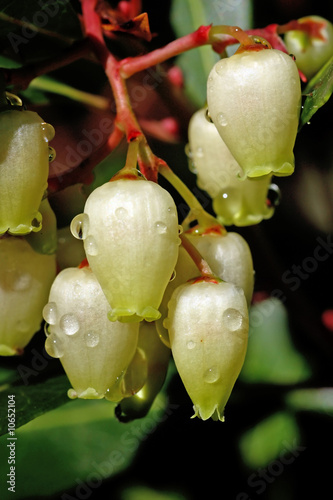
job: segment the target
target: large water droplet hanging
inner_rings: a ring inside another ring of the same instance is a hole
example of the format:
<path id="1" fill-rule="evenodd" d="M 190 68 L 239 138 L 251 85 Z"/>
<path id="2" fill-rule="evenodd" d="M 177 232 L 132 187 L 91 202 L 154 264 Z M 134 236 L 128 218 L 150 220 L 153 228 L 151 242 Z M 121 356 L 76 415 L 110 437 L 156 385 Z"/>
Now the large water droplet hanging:
<path id="1" fill-rule="evenodd" d="M 42 134 L 45 141 L 47 142 L 53 139 L 55 135 L 55 130 L 53 126 L 51 124 L 43 122 L 44 123 L 41 123 Z"/>
<path id="2" fill-rule="evenodd" d="M 281 198 L 281 192 L 279 188 L 276 184 L 272 183 L 274 184 L 270 184 L 267 195 L 267 200 L 266 202 L 269 207 L 275 207 L 279 205 Z"/>
<path id="3" fill-rule="evenodd" d="M 237 309 L 231 308 L 229 308 L 224 311 L 222 319 L 224 325 L 227 329 L 231 331 L 235 331 L 239 330 L 242 326 L 243 322 L 243 315 Z"/>
<path id="4" fill-rule="evenodd" d="M 48 158 L 50 163 L 54 161 L 56 157 L 56 152 L 54 148 L 49 146 L 48 148 L 49 154 L 49 158 Z"/>
<path id="5" fill-rule="evenodd" d="M 70 228 L 71 232 L 75 238 L 83 240 L 87 237 L 87 235 L 89 227 L 89 218 L 87 214 L 81 213 L 74 217 L 70 225 Z"/>
<path id="6" fill-rule="evenodd" d="M 65 334 L 70 336 L 73 335 L 78 332 L 79 328 L 79 324 L 78 320 L 74 314 L 69 313 L 64 315 L 60 318 L 60 328 L 62 329 Z"/>
<path id="7" fill-rule="evenodd" d="M 46 322 L 51 325 L 55 325 L 57 320 L 57 307 L 55 302 L 50 302 L 44 306 L 43 311 L 43 317 Z"/>
<path id="8" fill-rule="evenodd" d="M 220 378 L 220 374 L 219 369 L 215 366 L 212 367 L 206 370 L 203 376 L 204 381 L 209 384 L 214 383 Z"/>
<path id="9" fill-rule="evenodd" d="M 51 357 L 56 358 L 60 358 L 64 355 L 64 351 L 63 342 L 54 334 L 50 334 L 47 338 L 45 342 L 45 349 L 46 351 Z"/>

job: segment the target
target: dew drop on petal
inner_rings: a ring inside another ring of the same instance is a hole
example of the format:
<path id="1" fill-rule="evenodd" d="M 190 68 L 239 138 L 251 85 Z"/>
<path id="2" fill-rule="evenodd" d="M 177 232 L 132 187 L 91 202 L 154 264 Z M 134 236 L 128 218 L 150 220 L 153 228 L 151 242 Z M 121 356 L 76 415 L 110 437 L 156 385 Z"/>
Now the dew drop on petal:
<path id="1" fill-rule="evenodd" d="M 96 256 L 98 253 L 98 247 L 95 238 L 92 236 L 88 236 L 85 240 L 84 244 L 84 248 L 87 254 L 92 256 Z"/>
<path id="2" fill-rule="evenodd" d="M 275 207 L 279 205 L 281 197 L 281 193 L 279 187 L 275 184 L 270 184 L 267 195 L 267 199 L 266 202 L 269 207 Z"/>
<path id="3" fill-rule="evenodd" d="M 87 214 L 81 213 L 74 217 L 70 225 L 70 229 L 73 236 L 78 239 L 83 240 L 87 237 L 87 235 L 89 227 L 89 218 Z"/>
<path id="4" fill-rule="evenodd" d="M 197 343 L 191 340 L 189 340 L 186 345 L 189 350 L 191 350 L 195 348 L 196 344 Z"/>
<path id="5" fill-rule="evenodd" d="M 233 331 L 239 330 L 242 326 L 243 322 L 243 317 L 241 313 L 237 309 L 231 308 L 229 308 L 224 311 L 222 319 L 225 326 L 228 330 Z"/>
<path id="6" fill-rule="evenodd" d="M 115 215 L 117 219 L 121 219 L 125 218 L 128 214 L 127 209 L 123 207 L 118 207 L 115 211 Z"/>
<path id="7" fill-rule="evenodd" d="M 159 234 L 163 234 L 167 232 L 167 225 L 165 223 L 161 221 L 157 221 L 155 224 L 156 229 L 157 227 L 157 231 Z"/>
<path id="8" fill-rule="evenodd" d="M 70 336 L 73 335 L 78 332 L 79 328 L 79 323 L 74 314 L 68 313 L 69 314 L 64 314 L 60 319 L 60 327 L 63 331 L 65 334 Z"/>
<path id="9" fill-rule="evenodd" d="M 206 370 L 203 376 L 205 382 L 208 383 L 215 383 L 220 377 L 220 373 L 217 367 L 215 366 L 212 367 Z"/>
<path id="10" fill-rule="evenodd" d="M 219 125 L 224 127 L 225 126 L 228 124 L 227 120 L 224 114 L 223 113 L 219 113 L 217 116 L 217 121 Z"/>
<path id="11" fill-rule="evenodd" d="M 97 346 L 99 342 L 100 339 L 98 334 L 93 332 L 87 332 L 85 338 L 86 343 L 87 347 L 91 347 L 92 348 Z"/>
<path id="12" fill-rule="evenodd" d="M 49 153 L 49 157 L 48 159 L 50 163 L 54 161 L 56 157 L 56 152 L 54 148 L 49 146 L 48 149 Z"/>
<path id="13" fill-rule="evenodd" d="M 64 349 L 62 341 L 54 334 L 50 334 L 52 335 L 48 336 L 45 342 L 45 349 L 48 354 L 52 357 L 57 358 L 61 358 L 64 354 Z"/>
<path id="14" fill-rule="evenodd" d="M 195 156 L 199 158 L 203 158 L 204 156 L 204 151 L 202 147 L 198 147 L 195 152 Z"/>
<path id="15" fill-rule="evenodd" d="M 25 291 L 29 289 L 32 283 L 32 279 L 31 275 L 27 273 L 22 273 L 24 274 L 17 274 L 12 284 L 12 289 L 19 292 L 21 291 Z"/>
<path id="16" fill-rule="evenodd" d="M 50 302 L 44 306 L 43 311 L 43 317 L 46 322 L 51 325 L 55 325 L 57 320 L 57 307 L 55 302 Z"/>

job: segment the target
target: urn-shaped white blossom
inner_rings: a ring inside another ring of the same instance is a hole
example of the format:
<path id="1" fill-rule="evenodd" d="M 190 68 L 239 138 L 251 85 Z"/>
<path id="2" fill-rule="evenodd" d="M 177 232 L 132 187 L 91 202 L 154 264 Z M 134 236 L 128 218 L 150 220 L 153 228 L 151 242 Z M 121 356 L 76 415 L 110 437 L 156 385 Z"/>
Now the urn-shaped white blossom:
<path id="1" fill-rule="evenodd" d="M 304 73 L 307 78 L 311 78 L 333 55 L 333 26 L 331 22 L 319 16 L 309 16 L 298 19 L 298 24 L 311 27 L 308 31 L 299 29 L 288 31 L 285 35 L 284 40 L 287 47 L 288 51 L 294 55 L 296 62 L 298 68 Z"/>
<path id="2" fill-rule="evenodd" d="M 249 307 L 252 298 L 254 283 L 254 275 L 252 255 L 249 245 L 241 235 L 235 232 L 228 232 L 224 234 L 220 234 L 208 231 L 203 234 L 197 234 L 195 232 L 187 232 L 186 236 L 189 240 L 197 249 L 209 265 L 213 273 L 222 280 L 234 284 L 243 289 Z"/>
<path id="3" fill-rule="evenodd" d="M 292 57 L 277 49 L 263 49 L 256 51 L 246 50 L 219 61 L 214 66 L 209 75 L 207 85 L 207 98 L 209 113 L 219 133 L 232 154 L 240 165 L 246 177 L 256 177 L 269 174 L 280 176 L 290 175 L 294 170 L 294 157 L 293 150 L 297 132 L 301 99 L 301 85 L 297 67 Z"/>
<path id="4" fill-rule="evenodd" d="M 173 294 L 169 306 L 169 313 L 164 325 L 168 328 L 173 357 L 178 371 L 188 394 L 194 405 L 194 415 L 206 420 L 211 417 L 216 420 L 224 420 L 224 409 L 243 364 L 247 347 L 248 331 L 248 311 L 245 297 L 243 291 L 235 285 L 217 280 L 204 281 L 200 278 L 177 288 Z"/>
<path id="5" fill-rule="evenodd" d="M 56 262 L 55 255 L 45 255 L 35 252 L 24 238 L 11 236 L 0 237 L 0 355 L 11 355 L 20 354 L 36 332 L 40 329 L 43 318 L 42 314 L 43 308 L 47 301 L 50 288 L 56 274 Z"/>
<path id="6" fill-rule="evenodd" d="M 156 320 L 160 315 L 158 310 L 166 287 L 170 279 L 177 260 L 179 243 L 177 210 L 173 199 L 167 191 L 155 182 L 139 179 L 118 179 L 107 183 L 94 190 L 86 201 L 84 212 L 72 220 L 71 229 L 74 235 L 82 237 L 87 258 L 111 306 L 110 319 L 124 321 Z"/>
<path id="7" fill-rule="evenodd" d="M 54 128 L 49 124 L 45 123 L 37 113 L 31 111 L 9 110 L 0 113 L 0 133 L 1 141 L 0 164 L 0 234 L 7 232 L 16 235 L 21 235 L 40 230 L 42 217 L 39 210 L 43 195 L 46 189 L 49 170 L 49 150 L 48 143 L 54 136 Z"/>
<path id="8" fill-rule="evenodd" d="M 267 195 L 271 180 L 271 174 L 259 178 L 253 179 L 244 178 L 244 172 L 230 152 L 213 122 L 209 122 L 206 114 L 207 108 L 202 108 L 193 114 L 190 121 L 188 130 L 189 146 L 188 152 L 190 165 L 196 174 L 198 187 L 207 192 L 213 200 L 213 208 L 221 224 L 226 226 L 231 225 L 242 226 L 255 224 L 272 216 L 274 212 L 274 207 L 267 204 Z"/>
<path id="9" fill-rule="evenodd" d="M 49 355 L 55 358 L 59 358 L 73 388 L 67 392 L 70 398 L 98 399 L 104 398 L 113 400 L 114 393 L 118 402 L 122 397 L 121 382 L 127 368 L 135 355 L 138 339 L 139 323 L 126 324 L 118 322 L 111 322 L 108 318 L 110 307 L 96 278 L 89 267 L 85 266 L 81 268 L 66 268 L 59 273 L 54 281 L 50 291 L 49 301 L 44 308 L 43 315 L 47 323 L 45 348 Z"/>

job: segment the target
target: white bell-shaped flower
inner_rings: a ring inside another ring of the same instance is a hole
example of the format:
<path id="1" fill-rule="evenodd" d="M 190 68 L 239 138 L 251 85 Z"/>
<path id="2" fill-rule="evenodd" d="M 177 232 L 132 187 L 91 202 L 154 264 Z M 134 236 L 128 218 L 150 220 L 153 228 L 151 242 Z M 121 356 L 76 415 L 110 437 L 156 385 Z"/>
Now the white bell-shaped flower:
<path id="1" fill-rule="evenodd" d="M 292 174 L 294 170 L 294 157 L 293 150 L 297 132 L 301 102 L 301 85 L 297 67 L 292 57 L 279 50 L 273 49 L 263 49 L 257 51 L 245 50 L 217 62 L 209 74 L 207 85 L 207 101 L 210 116 L 223 140 L 247 177 L 257 177 L 269 174 L 284 176 Z"/>
<path id="2" fill-rule="evenodd" d="M 67 392 L 70 398 L 99 399 L 104 398 L 112 400 L 113 393 L 117 392 L 117 400 L 122 399 L 121 390 L 114 391 L 114 386 L 119 386 L 127 368 L 135 354 L 137 346 L 139 327 L 139 323 L 133 323 L 127 324 L 109 321 L 108 316 L 110 307 L 100 286 L 89 266 L 79 268 L 66 268 L 58 274 L 51 288 L 48 303 L 44 308 L 43 315 L 47 323 L 45 348 L 49 355 L 55 358 L 59 358 L 73 388 Z"/>
<path id="3" fill-rule="evenodd" d="M 49 148 L 48 143 L 54 136 L 54 128 L 49 124 L 45 123 L 37 113 L 31 111 L 7 110 L 0 113 L 0 133 L 1 141 L 0 164 L 0 234 L 7 232 L 14 235 L 21 235 L 40 230 L 42 217 L 39 211 L 39 207 L 44 193 L 46 189 L 49 170 Z"/>
<path id="4" fill-rule="evenodd" d="M 56 262 L 55 255 L 44 255 L 36 252 L 23 237 L 6 236 L 0 239 L 0 355 L 11 355 L 20 354 L 36 332 L 40 329 L 43 318 L 42 312 L 48 298 L 49 291 L 56 274 Z"/>
<path id="5" fill-rule="evenodd" d="M 248 310 L 243 290 L 235 285 L 217 280 L 205 280 L 199 278 L 177 288 L 173 294 L 169 304 L 169 313 L 164 325 L 168 328 L 173 357 L 178 371 L 188 394 L 194 405 L 194 415 L 206 420 L 211 417 L 216 420 L 224 420 L 224 409 L 243 364 L 247 347 L 248 331 Z"/>
<path id="6" fill-rule="evenodd" d="M 173 199 L 169 193 L 157 183 L 143 179 L 125 179 L 121 178 L 107 183 L 94 190 L 87 199 L 83 213 L 72 219 L 71 230 L 74 235 L 83 239 L 85 251 L 90 265 L 100 284 L 111 306 L 110 319 L 124 321 L 156 320 L 160 315 L 158 310 L 166 287 L 169 281 L 177 260 L 179 243 L 177 210 Z"/>

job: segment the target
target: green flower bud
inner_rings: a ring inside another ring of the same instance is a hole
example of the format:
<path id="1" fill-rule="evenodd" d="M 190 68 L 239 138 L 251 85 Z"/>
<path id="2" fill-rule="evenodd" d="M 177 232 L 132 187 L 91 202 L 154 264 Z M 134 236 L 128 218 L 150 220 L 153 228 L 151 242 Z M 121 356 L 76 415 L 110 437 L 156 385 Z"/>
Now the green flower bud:
<path id="1" fill-rule="evenodd" d="M 285 35 L 284 40 L 289 52 L 295 56 L 297 66 L 300 70 L 309 79 L 316 74 L 319 70 L 333 55 L 333 25 L 327 20 L 319 16 L 308 16 L 297 20 L 301 24 L 308 23 L 312 28 L 312 32 L 297 30 L 288 31 Z"/>
<path id="2" fill-rule="evenodd" d="M 189 155 L 196 174 L 198 187 L 206 191 L 213 199 L 213 208 L 220 223 L 226 226 L 232 225 L 241 226 L 256 224 L 262 220 L 270 218 L 274 212 L 274 207 L 267 204 L 267 194 L 271 180 L 271 174 L 253 179 L 244 178 L 243 171 L 227 147 L 214 124 L 208 121 L 206 117 L 206 109 L 203 108 L 194 113 L 190 121 L 188 130 L 190 151 Z"/>
<path id="3" fill-rule="evenodd" d="M 47 301 L 50 288 L 56 274 L 56 264 L 55 255 L 43 255 L 35 252 L 26 240 L 20 237 L 7 236 L 0 238 L 0 355 L 11 355 L 20 354 L 36 332 L 40 329 L 42 319 L 42 310 Z"/>
<path id="4" fill-rule="evenodd" d="M 173 294 L 169 304 L 169 313 L 165 325 L 169 331 L 172 353 L 178 371 L 188 394 L 194 405 L 194 415 L 206 420 L 211 417 L 215 420 L 224 420 L 224 409 L 243 364 L 247 347 L 248 331 L 248 313 L 246 301 L 243 291 L 235 285 L 225 282 L 196 280 L 178 287 Z"/>
<path id="5" fill-rule="evenodd" d="M 137 346 L 139 327 L 139 323 L 124 324 L 117 322 L 110 322 L 107 316 L 110 311 L 110 307 L 98 282 L 90 268 L 86 266 L 81 268 L 68 268 L 61 271 L 57 276 L 53 283 L 50 291 L 49 300 L 43 311 L 44 318 L 47 323 L 45 348 L 49 355 L 55 358 L 59 358 L 73 388 L 68 391 L 69 398 L 98 399 L 105 398 L 111 400 L 114 386 L 119 386 L 127 368 L 135 354 Z M 123 397 L 121 391 L 117 391 L 117 401 Z"/>
<path id="6" fill-rule="evenodd" d="M 209 113 L 219 133 L 232 154 L 239 164 L 247 177 L 257 177 L 270 174 L 284 176 L 292 174 L 294 170 L 294 159 L 293 150 L 297 132 L 301 99 L 301 91 L 300 80 L 296 64 L 290 56 L 276 49 L 267 49 L 256 51 L 244 51 L 218 61 L 213 68 L 209 76 L 207 86 L 207 97 Z"/>
<path id="7" fill-rule="evenodd" d="M 74 236 L 82 238 L 88 261 L 102 288 L 112 308 L 109 319 L 123 321 L 156 320 L 160 315 L 158 310 L 166 287 L 169 281 L 177 261 L 179 243 L 177 210 L 173 199 L 169 193 L 156 183 L 142 179 L 135 180 L 119 179 L 100 186 L 91 193 L 86 202 L 84 212 L 73 219 L 71 229 Z"/>
<path id="8" fill-rule="evenodd" d="M 8 110 L 0 113 L 0 135 L 1 139 L 0 162 L 0 174 L 1 178 L 0 189 L 0 234 L 7 232 L 14 235 L 21 235 L 40 230 L 42 217 L 39 210 L 43 195 L 46 189 L 49 170 L 49 150 L 48 143 L 54 136 L 54 130 L 52 126 L 44 122 L 37 113 L 29 111 Z"/>
<path id="9" fill-rule="evenodd" d="M 161 389 L 165 380 L 171 353 L 170 349 L 162 343 L 157 334 L 155 322 L 148 323 L 144 321 L 140 323 L 138 346 L 144 353 L 148 364 L 147 379 L 141 390 L 133 396 L 122 400 L 116 412 L 118 418 L 122 421 L 129 421 L 138 418 L 144 417 L 149 411 L 157 395 Z"/>

